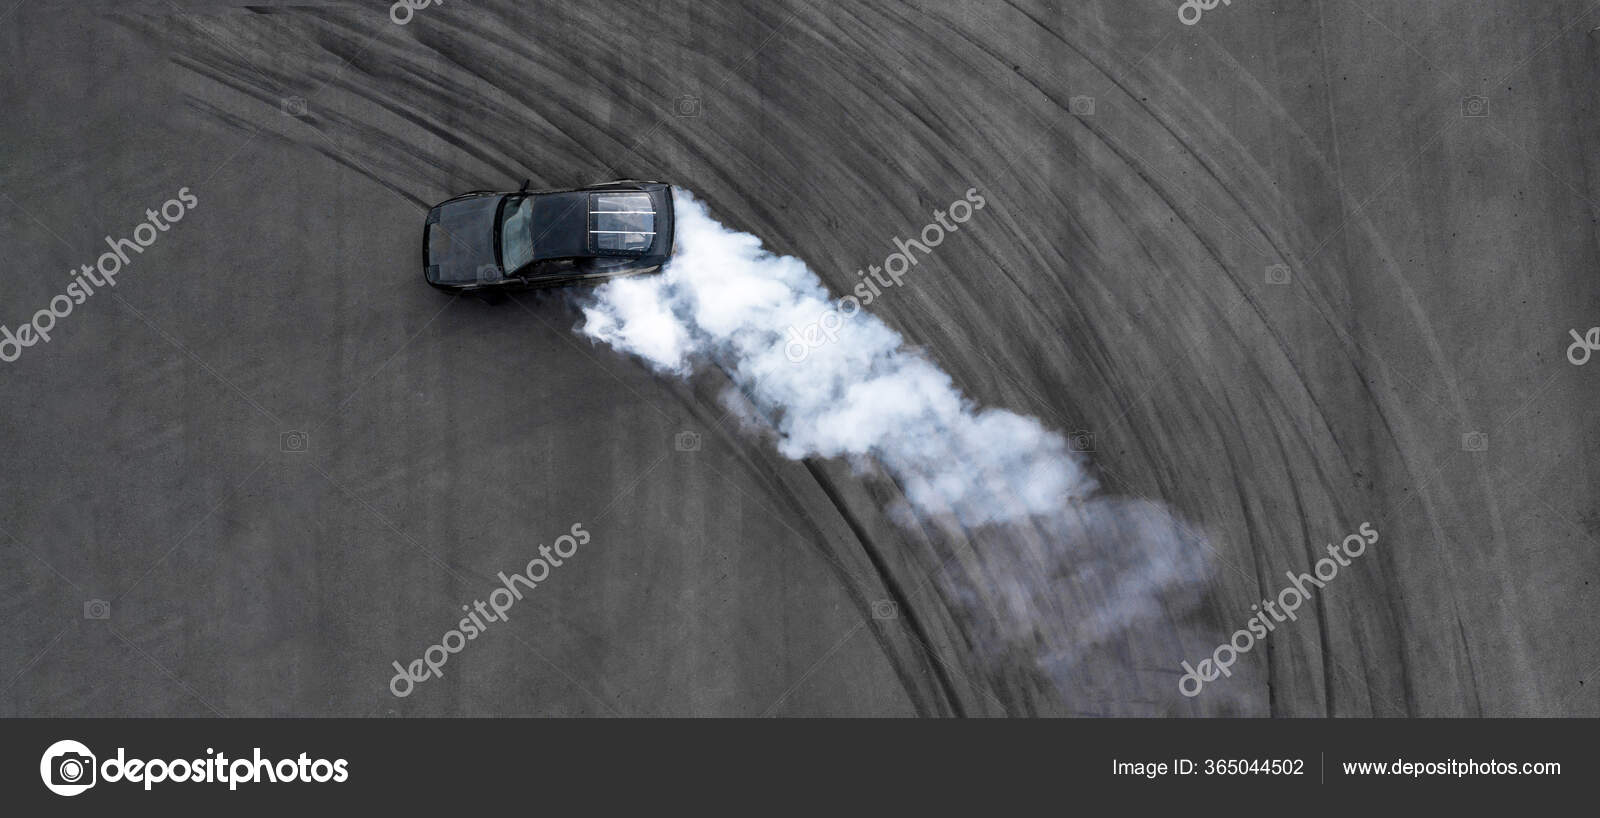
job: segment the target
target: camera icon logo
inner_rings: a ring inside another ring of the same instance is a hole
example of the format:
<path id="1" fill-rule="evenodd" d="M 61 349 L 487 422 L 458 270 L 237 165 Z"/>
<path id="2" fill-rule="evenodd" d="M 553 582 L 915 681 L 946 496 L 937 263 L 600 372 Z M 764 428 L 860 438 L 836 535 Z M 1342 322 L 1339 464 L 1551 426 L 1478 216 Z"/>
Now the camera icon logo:
<path id="1" fill-rule="evenodd" d="M 1084 430 L 1080 430 L 1071 434 L 1069 441 L 1069 446 L 1072 451 L 1076 452 L 1091 453 L 1095 451 L 1095 435 L 1091 432 Z"/>
<path id="2" fill-rule="evenodd" d="M 107 600 L 91 599 L 84 602 L 84 618 L 87 620 L 108 620 L 111 612 L 110 604 Z"/>
<path id="3" fill-rule="evenodd" d="M 289 431 L 281 434 L 280 439 L 281 451 L 289 453 L 305 453 L 308 449 L 309 442 L 307 433 L 302 431 Z"/>
<path id="4" fill-rule="evenodd" d="M 1268 285 L 1286 285 L 1290 283 L 1291 272 L 1289 266 L 1279 263 L 1270 265 L 1265 268 L 1265 280 Z"/>
<path id="5" fill-rule="evenodd" d="M 894 600 L 882 599 L 873 601 L 871 608 L 873 618 L 879 620 L 894 620 L 898 618 L 898 604 Z"/>
<path id="6" fill-rule="evenodd" d="M 476 279 L 479 284 L 483 284 L 494 283 L 500 281 L 502 277 L 500 268 L 494 264 L 486 264 L 478 266 L 476 274 Z"/>
<path id="7" fill-rule="evenodd" d="M 43 754 L 40 764 L 40 772 L 43 783 L 53 793 L 63 796 L 75 796 L 94 786 L 96 782 L 97 764 L 94 754 L 83 744 L 73 739 L 54 742 Z"/>
<path id="8" fill-rule="evenodd" d="M 1484 452 L 1488 450 L 1489 446 L 1489 436 L 1485 433 L 1476 431 L 1463 434 L 1462 439 L 1462 447 L 1463 451 L 1474 452 Z"/>
<path id="9" fill-rule="evenodd" d="M 674 99 L 674 113 L 680 117 L 699 117 L 703 110 L 701 99 L 693 95 L 681 95 Z"/>
<path id="10" fill-rule="evenodd" d="M 674 439 L 675 449 L 680 452 L 692 452 L 701 450 L 702 446 L 702 438 L 699 433 L 692 431 L 682 431 L 677 434 Z"/>
<path id="11" fill-rule="evenodd" d="M 1073 115 L 1081 117 L 1094 116 L 1096 109 L 1096 101 L 1094 97 L 1083 95 L 1069 97 L 1069 112 Z"/>
<path id="12" fill-rule="evenodd" d="M 1469 118 L 1489 117 L 1489 99 L 1481 95 L 1470 95 L 1463 98 L 1462 104 L 1463 116 Z"/>
<path id="13" fill-rule="evenodd" d="M 281 99 L 281 110 L 284 115 L 300 118 L 307 116 L 308 112 L 307 101 L 302 97 L 296 96 L 286 97 Z"/>

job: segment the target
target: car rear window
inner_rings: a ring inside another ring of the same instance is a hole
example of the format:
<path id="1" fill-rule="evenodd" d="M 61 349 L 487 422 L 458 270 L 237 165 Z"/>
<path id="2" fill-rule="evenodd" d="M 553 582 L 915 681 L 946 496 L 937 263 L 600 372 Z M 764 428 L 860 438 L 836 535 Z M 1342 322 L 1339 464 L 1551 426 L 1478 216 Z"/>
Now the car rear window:
<path id="1" fill-rule="evenodd" d="M 590 200 L 589 232 L 591 248 L 596 251 L 618 253 L 642 253 L 648 250 L 655 238 L 655 212 L 649 194 L 636 192 L 594 193 Z"/>

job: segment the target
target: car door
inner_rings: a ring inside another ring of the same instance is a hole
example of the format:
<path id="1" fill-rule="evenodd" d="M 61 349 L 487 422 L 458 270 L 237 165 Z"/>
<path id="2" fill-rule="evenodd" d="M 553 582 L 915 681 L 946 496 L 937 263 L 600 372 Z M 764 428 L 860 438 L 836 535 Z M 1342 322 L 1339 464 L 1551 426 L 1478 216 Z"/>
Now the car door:
<path id="1" fill-rule="evenodd" d="M 556 283 L 581 277 L 581 258 L 564 258 L 542 259 L 531 264 L 521 276 L 522 280 L 531 285 L 535 285 Z"/>

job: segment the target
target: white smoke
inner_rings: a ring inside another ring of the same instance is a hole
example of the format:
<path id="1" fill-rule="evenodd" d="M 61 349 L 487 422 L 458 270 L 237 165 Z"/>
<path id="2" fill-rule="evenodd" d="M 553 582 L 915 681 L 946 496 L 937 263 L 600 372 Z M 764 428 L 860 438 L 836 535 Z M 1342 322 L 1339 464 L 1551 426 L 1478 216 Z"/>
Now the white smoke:
<path id="1" fill-rule="evenodd" d="M 772 431 L 778 450 L 789 459 L 845 457 L 855 464 L 879 463 L 902 487 L 910 507 L 887 511 L 984 530 L 983 542 L 1001 541 L 986 568 L 989 587 L 971 607 L 989 609 L 981 630 L 1009 644 L 1026 643 L 1034 661 L 1055 676 L 1082 645 L 1105 639 L 1133 622 L 1162 615 L 1158 593 L 1199 580 L 1205 571 L 1191 543 L 1160 505 L 1097 497 L 1098 485 L 1063 437 L 1029 416 L 975 406 L 933 362 L 903 347 L 901 335 L 864 310 L 842 320 L 835 341 L 819 344 L 797 363 L 784 349 L 795 339 L 789 328 L 810 326 L 838 306 L 815 274 L 798 259 L 769 253 L 756 236 L 731 230 L 713 219 L 703 204 L 681 189 L 675 192 L 676 252 L 660 275 L 609 281 L 583 310 L 582 333 L 642 358 L 656 371 L 686 377 L 700 364 L 725 369 L 737 391 L 728 404 L 752 409 L 756 423 Z"/>
<path id="2" fill-rule="evenodd" d="M 787 328 L 811 325 L 836 306 L 816 275 L 797 259 L 767 253 L 756 236 L 731 230 L 714 221 L 703 204 L 680 190 L 675 195 L 677 253 L 661 275 L 612 281 L 596 291 L 597 301 L 584 309 L 583 333 L 644 359 L 658 371 L 687 376 L 696 360 L 724 365 L 742 392 L 775 426 L 779 451 L 788 458 L 874 457 L 900 480 L 915 511 L 925 514 L 955 513 L 967 525 L 1056 513 L 1066 500 L 1091 496 L 1096 487 L 1061 437 L 1027 416 L 975 407 L 934 364 L 903 349 L 901 336 L 876 317 L 862 311 L 844 320 L 836 341 L 816 347 L 799 363 L 785 354 Z"/>

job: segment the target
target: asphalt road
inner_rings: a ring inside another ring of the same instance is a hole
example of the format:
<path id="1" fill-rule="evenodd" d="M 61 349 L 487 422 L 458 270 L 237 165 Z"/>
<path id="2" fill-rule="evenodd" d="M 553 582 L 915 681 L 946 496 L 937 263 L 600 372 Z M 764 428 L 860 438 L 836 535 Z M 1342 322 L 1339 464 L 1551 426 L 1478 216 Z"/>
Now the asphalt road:
<path id="1" fill-rule="evenodd" d="M 1581 1 L 1235 0 L 1185 27 L 1173 2 L 537 2 L 449 0 L 394 24 L 382 3 L 156 2 L 21 3 L 0 11 L 0 233 L 14 260 L 0 276 L 0 324 L 16 329 L 183 187 L 198 204 L 16 362 L 0 364 L 0 686 L 0 715 L 1600 715 L 1600 520 L 1595 479 L 1597 367 L 1568 363 L 1569 330 L 1599 325 L 1595 6 Z M 726 414 L 719 372 L 680 383 L 574 333 L 581 293 L 552 291 L 493 306 L 426 288 L 417 261 L 426 206 L 468 189 L 510 189 L 529 176 L 538 188 L 632 177 L 688 186 L 725 222 L 809 263 L 837 293 L 971 186 L 990 204 L 872 309 L 943 366 L 971 397 L 1085 436 L 1094 470 L 1111 495 L 1166 502 L 1209 544 L 1202 605 L 1094 646 L 1063 683 L 985 639 L 986 624 L 955 598 L 983 592 L 983 538 L 905 530 L 888 519 L 893 483 L 835 462 L 789 462 Z M 1205 658 L 1278 589 L 1365 521 L 1380 541 L 1198 698 L 1178 694 L 1179 662 Z M 392 662 L 418 659 L 476 600 L 576 523 L 594 540 L 407 698 L 391 695 Z"/>

